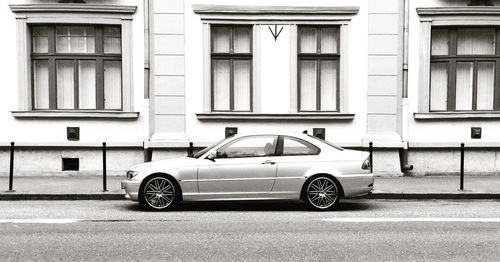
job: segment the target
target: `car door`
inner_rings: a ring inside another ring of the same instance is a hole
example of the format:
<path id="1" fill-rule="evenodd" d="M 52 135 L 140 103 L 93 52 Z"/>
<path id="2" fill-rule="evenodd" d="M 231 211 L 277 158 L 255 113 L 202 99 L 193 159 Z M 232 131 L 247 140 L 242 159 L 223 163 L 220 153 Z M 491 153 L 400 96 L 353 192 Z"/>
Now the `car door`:
<path id="1" fill-rule="evenodd" d="M 203 194 L 244 194 L 267 193 L 271 191 L 276 174 L 277 169 L 274 160 L 278 136 L 270 135 L 256 135 L 238 138 L 217 150 L 217 157 L 211 161 L 207 160 L 205 165 L 200 165 L 198 171 L 198 180 L 199 192 Z"/>
<path id="2" fill-rule="evenodd" d="M 318 153 L 320 153 L 320 149 L 314 145 L 302 139 L 291 136 L 280 136 L 277 148 L 277 156 L 275 160 L 277 167 L 277 173 L 275 183 L 273 188 L 273 192 L 286 193 L 294 194 L 301 190 L 302 185 L 305 179 L 305 175 L 307 171 L 319 163 Z"/>

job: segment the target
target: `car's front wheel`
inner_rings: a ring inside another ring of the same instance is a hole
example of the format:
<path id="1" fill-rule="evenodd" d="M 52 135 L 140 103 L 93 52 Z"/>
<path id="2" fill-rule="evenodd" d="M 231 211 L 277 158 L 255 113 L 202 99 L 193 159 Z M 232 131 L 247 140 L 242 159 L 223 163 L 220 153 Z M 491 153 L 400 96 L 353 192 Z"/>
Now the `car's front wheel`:
<path id="1" fill-rule="evenodd" d="M 336 181 L 329 177 L 325 176 L 319 176 L 309 181 L 306 185 L 304 199 L 310 208 L 317 210 L 327 210 L 335 208 L 338 204 L 340 199 L 339 189 L 340 187 Z"/>
<path id="2" fill-rule="evenodd" d="M 139 202 L 140 206 L 149 210 L 153 210 L 158 211 L 171 209 L 178 201 L 178 189 L 174 183 L 171 179 L 165 176 L 161 175 L 153 175 L 143 182 L 140 188 L 139 195 Z"/>

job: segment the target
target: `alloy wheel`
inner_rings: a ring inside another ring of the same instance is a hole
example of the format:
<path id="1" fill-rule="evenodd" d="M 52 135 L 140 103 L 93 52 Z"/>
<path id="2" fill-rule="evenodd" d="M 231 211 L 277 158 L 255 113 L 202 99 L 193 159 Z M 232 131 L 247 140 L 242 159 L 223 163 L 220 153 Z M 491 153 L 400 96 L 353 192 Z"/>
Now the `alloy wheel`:
<path id="1" fill-rule="evenodd" d="M 338 190 L 337 186 L 335 182 L 329 178 L 325 177 L 318 177 L 310 182 L 307 188 L 307 197 L 310 204 L 314 207 L 318 209 L 327 209 L 333 206 L 337 202 L 338 198 Z"/>
<path id="2" fill-rule="evenodd" d="M 155 177 L 148 181 L 144 188 L 144 196 L 147 204 L 153 208 L 158 209 L 164 209 L 173 203 L 175 196 L 175 187 L 169 179 L 162 177 Z"/>

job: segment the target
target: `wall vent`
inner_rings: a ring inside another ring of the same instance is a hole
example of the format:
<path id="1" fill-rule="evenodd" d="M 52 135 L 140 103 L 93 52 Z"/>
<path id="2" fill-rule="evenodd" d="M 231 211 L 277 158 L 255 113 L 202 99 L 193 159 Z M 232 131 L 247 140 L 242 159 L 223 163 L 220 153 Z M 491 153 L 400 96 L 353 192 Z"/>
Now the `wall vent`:
<path id="1" fill-rule="evenodd" d="M 62 171 L 79 171 L 79 158 L 62 158 Z"/>

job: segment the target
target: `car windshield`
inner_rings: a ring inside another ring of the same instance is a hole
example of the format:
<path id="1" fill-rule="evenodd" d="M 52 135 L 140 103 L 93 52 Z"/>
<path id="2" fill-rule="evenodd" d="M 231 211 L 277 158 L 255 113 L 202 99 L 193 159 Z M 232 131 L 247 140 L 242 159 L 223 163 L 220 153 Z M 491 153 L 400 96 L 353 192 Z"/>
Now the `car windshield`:
<path id="1" fill-rule="evenodd" d="M 211 150 L 218 145 L 227 139 L 231 137 L 229 137 L 224 139 L 223 139 L 209 146 L 204 149 L 193 155 L 191 156 L 194 158 L 198 158 L 205 154 L 206 153 Z"/>
<path id="2" fill-rule="evenodd" d="M 319 138 L 314 136 L 308 135 L 308 136 L 320 141 L 324 143 L 337 149 L 343 151 L 341 150 L 345 150 L 343 148 L 330 142 Z"/>

